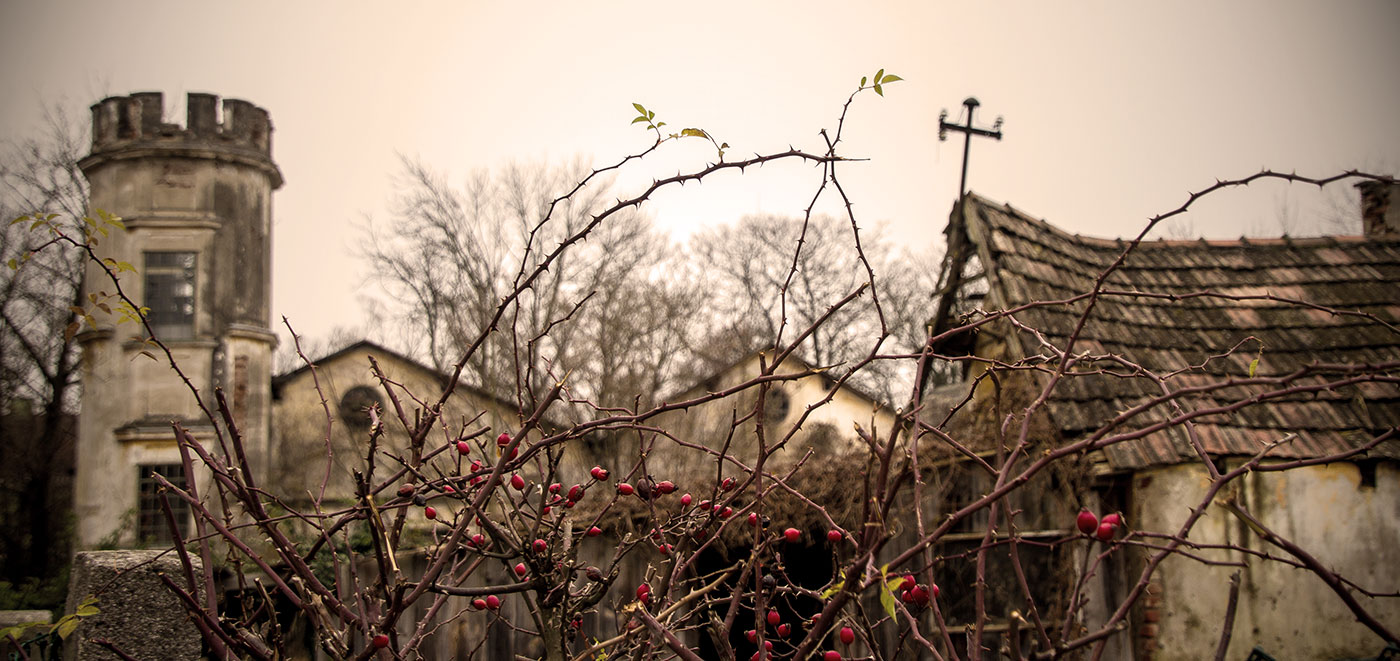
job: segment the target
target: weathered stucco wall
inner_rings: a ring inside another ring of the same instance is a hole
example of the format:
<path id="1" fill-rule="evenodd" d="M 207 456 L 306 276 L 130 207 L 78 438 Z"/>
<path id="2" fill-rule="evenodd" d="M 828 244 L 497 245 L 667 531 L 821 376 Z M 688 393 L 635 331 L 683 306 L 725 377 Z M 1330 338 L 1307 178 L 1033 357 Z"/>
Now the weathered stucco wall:
<path id="1" fill-rule="evenodd" d="M 808 407 L 826 398 L 832 383 L 820 374 L 795 380 L 775 382 L 770 386 L 763 424 L 766 442 L 771 448 L 797 427 L 790 440 L 770 457 L 770 467 L 788 466 L 801 459 L 809 449 L 818 456 L 842 453 L 864 446 L 854 430 L 854 424 L 883 438 L 889 435 L 894 427 L 894 412 L 849 388 L 838 389 L 829 401 L 817 406 L 803 421 L 802 416 Z M 654 424 L 687 442 L 717 449 L 724 444 L 736 415 L 741 418 L 752 413 L 760 390 L 756 387 L 733 395 L 659 417 Z M 672 402 L 684 401 L 732 387 L 760 374 L 759 359 L 755 355 L 716 375 L 705 383 L 668 398 Z M 666 440 L 659 440 L 657 447 L 668 453 L 665 458 L 686 473 L 702 470 L 713 472 L 713 459 L 707 460 L 696 451 L 668 447 Z M 733 435 L 730 450 L 745 461 L 752 461 L 758 454 L 757 426 L 751 416 Z M 806 366 L 796 361 L 788 361 L 777 370 L 780 375 L 801 372 Z"/>
<path id="2" fill-rule="evenodd" d="M 1324 564 L 1371 590 L 1394 593 L 1400 586 L 1400 468 L 1394 462 L 1374 464 L 1374 486 L 1363 486 L 1359 465 L 1345 462 L 1275 473 L 1257 473 L 1244 476 L 1236 489 L 1241 501 L 1264 525 L 1301 546 Z M 1375 656 L 1385 646 L 1381 639 L 1356 620 L 1337 595 L 1311 572 L 1237 553 L 1201 550 L 1202 557 L 1244 561 L 1238 608 L 1228 658 L 1244 658 L 1255 645 L 1279 659 L 1326 659 Z M 1151 659 L 1162 661 L 1211 658 L 1219 639 L 1226 610 L 1229 577 L 1236 568 L 1209 566 L 1177 555 L 1164 561 L 1153 583 L 1161 599 L 1145 610 L 1157 610 L 1135 632 L 1140 645 L 1152 649 Z M 1203 467 L 1183 465 L 1145 471 L 1134 477 L 1130 526 L 1153 530 L 1176 530 L 1209 483 Z M 1240 544 L 1251 550 L 1287 557 L 1285 552 L 1262 541 L 1237 517 L 1219 505 L 1212 505 L 1189 539 L 1198 544 Z M 1370 612 L 1393 631 L 1400 628 L 1400 601 L 1355 596 Z"/>
<path id="3" fill-rule="evenodd" d="M 380 451 L 404 456 L 408 446 L 408 432 L 394 415 L 393 407 L 372 373 L 368 356 L 373 356 L 389 379 L 403 386 L 394 390 L 411 421 L 415 419 L 414 397 L 434 402 L 444 386 L 439 375 L 390 353 L 366 346 L 345 352 L 332 359 L 318 363 L 315 375 L 322 391 L 318 394 L 310 370 L 297 371 L 280 383 L 272 414 L 276 424 L 268 454 L 267 476 L 274 492 L 295 497 L 318 491 L 326 470 L 327 415 L 320 402 L 323 393 L 330 409 L 331 475 L 327 490 L 327 499 L 353 499 L 353 470 L 365 471 L 369 429 L 349 424 L 339 405 L 346 394 L 359 386 L 373 389 L 383 401 L 384 436 L 380 441 Z M 446 424 L 454 442 L 464 429 L 471 431 L 490 425 L 491 431 L 478 438 L 494 450 L 496 436 L 503 431 L 518 429 L 518 415 L 499 401 L 478 396 L 462 387 L 446 403 L 441 424 L 426 441 L 425 453 L 450 442 L 441 427 Z M 375 472 L 377 482 L 401 467 L 381 453 Z M 482 452 L 474 447 L 471 457 L 478 457 Z M 445 456 L 455 461 L 456 450 Z"/>

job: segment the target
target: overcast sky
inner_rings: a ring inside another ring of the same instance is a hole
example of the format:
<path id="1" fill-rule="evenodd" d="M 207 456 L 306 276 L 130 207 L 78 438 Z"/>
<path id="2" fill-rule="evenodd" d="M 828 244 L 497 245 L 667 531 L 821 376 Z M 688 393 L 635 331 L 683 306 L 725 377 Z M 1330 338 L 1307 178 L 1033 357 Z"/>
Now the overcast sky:
<path id="1" fill-rule="evenodd" d="M 312 336 L 362 322 L 365 275 L 354 249 L 366 217 L 384 223 L 400 153 L 421 159 L 458 181 L 474 169 L 585 156 L 602 165 L 649 146 L 649 135 L 630 123 L 634 101 L 653 109 L 672 127 L 704 127 L 740 155 L 794 147 L 821 151 L 820 129 L 834 126 L 841 105 L 860 78 L 882 68 L 904 77 L 881 98 L 862 94 L 848 117 L 844 154 L 872 160 L 848 166 L 843 176 L 863 225 L 884 223 L 906 243 L 925 244 L 940 232 L 957 193 L 962 138 L 936 139 L 939 110 L 958 118 L 964 97 L 979 97 L 978 125 L 1005 116 L 1005 139 L 973 144 L 969 188 L 1075 232 L 1106 236 L 1132 234 L 1151 215 L 1182 204 L 1188 191 L 1267 167 L 1323 176 L 1348 168 L 1400 171 L 1400 2 L 1165 2 L 1144 10 L 1142 3 L 726 2 L 116 2 L 0 1 L 0 129 L 9 140 L 38 126 L 42 102 L 60 102 L 81 113 L 101 96 L 163 90 L 169 111 L 182 121 L 184 92 L 200 91 L 249 100 L 272 113 L 275 157 L 287 181 L 274 199 L 274 310 Z M 680 240 L 695 228 L 757 212 L 799 214 L 821 179 L 810 167 L 788 165 L 662 194 L 649 210 Z M 1267 185 L 1205 203 L 1189 220 L 1195 232 L 1214 237 L 1278 234 L 1283 214 L 1295 235 L 1318 229 L 1333 205 L 1311 191 Z M 699 141 L 671 146 L 654 164 L 630 169 L 619 181 L 624 195 L 655 175 L 701 167 L 715 152 Z"/>

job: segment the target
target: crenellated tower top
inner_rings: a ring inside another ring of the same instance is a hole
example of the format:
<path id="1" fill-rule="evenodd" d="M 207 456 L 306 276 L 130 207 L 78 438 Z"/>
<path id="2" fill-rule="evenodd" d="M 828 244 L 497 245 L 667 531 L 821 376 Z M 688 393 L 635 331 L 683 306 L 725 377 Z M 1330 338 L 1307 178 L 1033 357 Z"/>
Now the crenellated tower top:
<path id="1" fill-rule="evenodd" d="M 90 155 L 80 161 L 79 166 L 85 172 L 111 161 L 153 156 L 158 154 L 229 161 L 251 166 L 265 171 L 274 189 L 282 185 L 281 172 L 271 159 L 271 136 L 273 128 L 267 111 L 247 101 L 232 99 L 220 100 L 216 94 L 188 93 L 186 127 L 164 121 L 162 92 L 143 92 L 103 99 L 92 106 L 92 149 Z"/>

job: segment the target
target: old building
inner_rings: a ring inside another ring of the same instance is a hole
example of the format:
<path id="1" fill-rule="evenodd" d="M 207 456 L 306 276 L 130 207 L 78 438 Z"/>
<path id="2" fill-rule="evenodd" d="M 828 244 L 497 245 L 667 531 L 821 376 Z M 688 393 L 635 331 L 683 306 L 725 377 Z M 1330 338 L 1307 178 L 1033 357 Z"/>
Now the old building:
<path id="1" fill-rule="evenodd" d="M 135 323 L 117 323 L 118 315 L 98 319 L 98 327 L 81 333 L 83 405 L 79 423 L 75 499 L 80 547 L 168 539 L 151 474 L 158 472 L 178 483 L 186 478 L 171 429 L 171 420 L 183 422 L 197 437 L 212 440 L 214 431 L 185 381 L 209 398 L 217 387 L 224 390 L 248 446 L 263 456 L 269 439 L 272 332 L 269 324 L 271 195 L 283 180 L 271 157 L 271 124 L 267 112 L 247 102 L 189 93 L 186 127 L 164 121 L 161 93 L 143 93 L 105 99 L 92 107 L 92 153 L 78 163 L 91 186 L 90 208 L 122 216 L 129 231 L 102 238 L 99 255 L 132 265 L 140 276 L 121 279 L 122 292 L 149 308 L 148 322 L 181 367 L 182 375 L 173 372 L 164 359 L 143 358 L 145 330 Z M 94 265 L 89 265 L 85 284 L 89 296 L 115 306 L 113 282 Z"/>
<path id="2" fill-rule="evenodd" d="M 385 432 L 378 449 L 383 453 L 406 457 L 407 432 L 394 416 L 394 407 L 371 368 L 374 364 L 393 385 L 391 389 L 407 412 L 420 408 L 414 398 L 435 397 L 451 378 L 396 351 L 362 340 L 315 360 L 315 372 L 305 365 L 274 377 L 272 384 L 272 432 L 268 455 L 277 459 L 269 463 L 265 478 L 274 492 L 293 497 L 319 491 L 322 480 L 327 480 L 328 500 L 353 500 L 353 474 L 366 468 L 370 418 L 367 408 L 373 404 L 384 414 Z M 443 424 L 458 436 L 464 431 L 512 429 L 519 416 L 514 405 L 468 385 L 459 383 L 444 408 Z M 446 440 L 439 435 L 426 442 L 431 449 L 441 446 Z M 398 465 L 380 466 L 381 475 Z M 477 437 L 494 440 L 495 433 Z"/>
<path id="3" fill-rule="evenodd" d="M 1065 510 L 1123 511 L 1129 530 L 1176 531 L 1211 481 L 1197 444 L 1218 471 L 1228 471 L 1262 454 L 1264 466 L 1341 455 L 1341 460 L 1243 476 L 1214 502 L 1188 537 L 1194 557 L 1175 553 L 1163 561 L 1128 617 L 1130 637 L 1117 637 L 1105 658 L 1195 659 L 1211 657 L 1220 636 L 1232 568 L 1201 560 L 1242 564 L 1238 609 L 1228 658 L 1243 658 L 1255 646 L 1280 658 L 1372 657 L 1384 647 L 1318 576 L 1259 556 L 1292 557 L 1264 540 L 1232 505 L 1366 589 L 1394 593 L 1400 564 L 1400 441 L 1390 441 L 1356 454 L 1347 454 L 1400 424 L 1400 219 L 1394 186 L 1362 184 L 1366 219 L 1364 236 L 1217 241 L 1144 241 L 1109 275 L 1081 329 L 1076 332 L 1096 279 L 1128 249 L 1128 241 L 1078 237 L 1008 206 L 968 194 L 949 220 L 948 288 L 933 322 L 937 334 L 999 310 L 1021 309 L 1006 319 L 945 338 L 938 351 L 979 358 L 966 361 L 969 380 L 988 368 L 986 359 L 1046 368 L 1030 381 L 1036 393 L 1073 334 L 1074 371 L 1053 391 L 1031 436 L 1050 446 L 1151 425 L 1204 410 L 1212 414 L 1095 450 L 1085 457 L 1085 485 L 1054 496 L 1067 501 Z M 1098 573 L 1085 624 L 1105 621 L 1104 604 L 1115 605 L 1132 589 L 1151 550 L 1145 546 L 1118 556 Z M 977 412 L 993 405 L 991 384 L 983 379 L 972 404 L 949 423 L 949 430 L 975 429 Z M 1344 588 L 1391 629 L 1400 623 L 1400 604 Z M 926 403 L 929 416 L 949 409 L 937 390 Z M 1174 404 L 1146 405 L 1165 392 L 1183 392 Z"/>

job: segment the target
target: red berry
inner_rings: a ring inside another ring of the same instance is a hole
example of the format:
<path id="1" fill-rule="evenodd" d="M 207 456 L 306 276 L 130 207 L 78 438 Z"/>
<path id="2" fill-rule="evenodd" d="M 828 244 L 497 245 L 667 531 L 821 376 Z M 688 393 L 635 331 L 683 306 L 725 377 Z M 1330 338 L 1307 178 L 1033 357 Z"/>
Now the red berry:
<path id="1" fill-rule="evenodd" d="M 486 599 L 486 604 L 488 609 L 493 610 L 497 610 L 501 603 L 499 598 L 495 595 L 489 595 Z"/>
<path id="2" fill-rule="evenodd" d="M 785 622 L 777 627 L 777 632 L 780 637 L 785 638 L 789 636 L 791 632 L 791 626 Z"/>
<path id="3" fill-rule="evenodd" d="M 468 454 L 470 451 L 470 445 L 467 441 L 464 440 L 456 442 L 456 446 L 459 454 L 464 455 Z"/>
<path id="4" fill-rule="evenodd" d="M 1102 518 L 1101 523 L 1113 525 L 1115 528 L 1122 525 L 1122 519 L 1120 514 L 1116 513 L 1111 513 L 1106 515 Z"/>
<path id="5" fill-rule="evenodd" d="M 518 577 L 523 577 L 527 574 L 528 570 L 525 564 L 522 562 L 515 565 L 514 570 Z"/>
<path id="6" fill-rule="evenodd" d="M 1086 509 L 1082 509 L 1077 517 L 1076 524 L 1080 532 L 1087 535 L 1094 533 L 1098 526 L 1098 522 L 1097 517 Z"/>
<path id="7" fill-rule="evenodd" d="M 920 586 L 915 586 L 908 591 L 912 601 L 922 606 L 929 604 L 929 594 L 927 590 Z"/>
<path id="8" fill-rule="evenodd" d="M 590 473 L 595 480 L 603 481 L 608 479 L 609 471 L 600 466 L 596 466 L 591 469 Z"/>
<path id="9" fill-rule="evenodd" d="M 917 582 L 913 574 L 905 574 L 902 579 L 901 587 L 906 590 L 912 589 L 917 583 Z"/>
<path id="10" fill-rule="evenodd" d="M 680 501 L 682 505 L 688 507 L 693 502 L 693 498 L 690 493 L 686 493 L 681 497 Z"/>
<path id="11" fill-rule="evenodd" d="M 487 607 L 487 603 L 485 599 L 479 598 L 475 598 L 472 602 L 473 607 L 478 610 L 485 610 Z"/>
<path id="12" fill-rule="evenodd" d="M 757 632 L 751 629 L 745 632 L 745 636 L 750 643 L 757 643 Z"/>
<path id="13" fill-rule="evenodd" d="M 934 583 L 931 587 L 931 593 L 934 598 L 938 597 L 941 591 L 939 587 Z"/>
<path id="14" fill-rule="evenodd" d="M 797 543 L 801 538 L 801 532 L 795 528 L 789 528 L 784 531 L 784 538 L 790 543 Z"/>
<path id="15" fill-rule="evenodd" d="M 547 543 L 542 539 L 536 539 L 533 543 L 533 548 L 536 553 L 543 553 L 547 548 Z"/>
<path id="16" fill-rule="evenodd" d="M 455 493 L 455 489 L 453 486 L 449 485 L 444 485 L 442 490 L 446 493 Z"/>
<path id="17" fill-rule="evenodd" d="M 432 506 L 428 506 L 424 508 L 424 515 L 427 519 L 431 520 L 436 518 L 436 511 Z"/>
<path id="18" fill-rule="evenodd" d="M 377 634 L 372 639 L 372 646 L 377 649 L 383 649 L 388 647 L 390 641 L 388 636 L 384 634 Z"/>
<path id="19" fill-rule="evenodd" d="M 773 644 L 771 640 L 764 640 L 764 646 L 765 650 L 770 651 L 773 649 Z"/>
<path id="20" fill-rule="evenodd" d="M 676 485 L 672 482 L 668 480 L 657 483 L 656 487 L 659 492 L 663 494 L 670 494 L 676 490 Z"/>
<path id="21" fill-rule="evenodd" d="M 842 643 L 848 645 L 853 644 L 855 636 L 853 629 L 849 627 L 842 627 L 839 633 L 839 637 Z"/>
<path id="22" fill-rule="evenodd" d="M 842 538 L 842 533 L 838 530 L 830 530 L 827 534 L 828 541 L 833 542 L 839 542 Z"/>
<path id="23" fill-rule="evenodd" d="M 663 544 L 659 547 L 659 551 L 664 555 L 669 555 L 673 547 L 671 544 L 667 543 Z"/>
<path id="24" fill-rule="evenodd" d="M 575 502 L 579 500 L 585 495 L 586 491 L 582 486 L 578 484 L 571 486 L 567 494 L 567 499 L 572 502 Z"/>
<path id="25" fill-rule="evenodd" d="M 750 525 L 757 526 L 759 521 L 758 513 L 752 511 L 748 516 L 747 520 Z"/>
<path id="26" fill-rule="evenodd" d="M 650 588 L 648 584 L 642 583 L 636 590 L 636 596 L 639 601 L 643 603 L 649 602 Z"/>
<path id="27" fill-rule="evenodd" d="M 619 494 L 626 496 L 632 495 L 635 491 L 634 487 L 626 482 L 617 484 L 617 490 Z"/>
<path id="28" fill-rule="evenodd" d="M 523 490 L 525 486 L 525 480 L 518 474 L 513 474 L 510 480 L 511 486 L 518 490 Z"/>
<path id="29" fill-rule="evenodd" d="M 1108 523 L 1103 523 L 1098 527 L 1096 535 L 1099 540 L 1106 541 L 1111 540 L 1114 536 L 1117 528 L 1113 525 Z"/>
<path id="30" fill-rule="evenodd" d="M 551 483 L 548 488 L 549 493 L 556 494 L 560 492 L 563 486 L 559 483 Z"/>
<path id="31" fill-rule="evenodd" d="M 830 650 L 824 653 L 823 657 L 823 661 L 841 661 L 841 656 L 838 651 Z"/>
<path id="32" fill-rule="evenodd" d="M 722 483 L 721 488 L 726 491 L 732 489 L 736 481 L 732 478 L 725 478 Z"/>
<path id="33" fill-rule="evenodd" d="M 594 537 L 600 535 L 602 531 L 598 526 L 592 526 L 586 531 L 586 535 L 590 537 Z"/>
<path id="34" fill-rule="evenodd" d="M 471 535 L 470 544 L 475 547 L 480 547 L 484 545 L 485 541 L 483 535 L 479 533 Z"/>
<path id="35" fill-rule="evenodd" d="M 504 447 L 510 444 L 511 440 L 511 436 L 507 432 L 502 432 L 497 438 L 497 443 L 499 447 Z"/>
<path id="36" fill-rule="evenodd" d="M 719 513 L 719 518 L 727 518 L 732 515 L 733 511 L 734 510 L 730 507 L 725 506 Z"/>
<path id="37" fill-rule="evenodd" d="M 770 610 L 766 616 L 766 620 L 770 626 L 775 626 L 779 624 L 781 620 L 780 614 L 775 610 Z"/>
<path id="38" fill-rule="evenodd" d="M 711 504 L 710 500 L 702 500 L 697 507 L 702 510 L 710 508 Z"/>
<path id="39" fill-rule="evenodd" d="M 408 497 L 412 495 L 415 490 L 414 486 L 410 483 L 407 483 L 400 486 L 397 492 L 398 496 L 403 497 Z"/>

